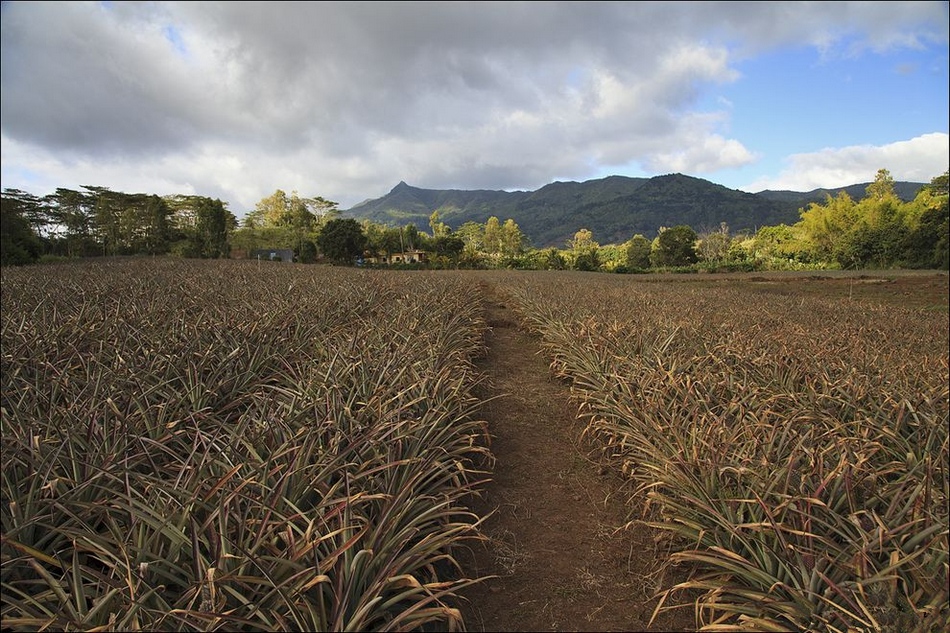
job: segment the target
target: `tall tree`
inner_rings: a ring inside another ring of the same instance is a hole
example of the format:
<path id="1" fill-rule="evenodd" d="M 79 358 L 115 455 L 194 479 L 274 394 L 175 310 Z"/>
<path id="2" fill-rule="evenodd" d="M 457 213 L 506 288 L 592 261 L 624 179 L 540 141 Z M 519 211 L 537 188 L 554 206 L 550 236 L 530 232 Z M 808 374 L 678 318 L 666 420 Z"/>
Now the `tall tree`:
<path id="1" fill-rule="evenodd" d="M 46 197 L 45 201 L 50 214 L 53 239 L 65 244 L 64 255 L 71 257 L 84 257 L 103 252 L 96 238 L 98 231 L 96 220 L 96 197 L 88 192 L 57 188 L 54 193 Z"/>
<path id="2" fill-rule="evenodd" d="M 903 264 L 912 268 L 929 268 L 947 270 L 950 265 L 950 208 L 948 208 L 948 176 L 950 172 L 946 172 L 942 175 L 933 178 L 930 184 L 920 191 L 913 202 L 908 205 L 909 210 L 905 216 L 908 226 L 903 248 Z"/>
<path id="3" fill-rule="evenodd" d="M 880 187 L 873 189 L 869 185 L 866 197 L 855 206 L 856 220 L 836 250 L 838 262 L 845 268 L 887 268 L 895 265 L 901 255 L 907 232 L 907 226 L 905 222 L 905 205 L 893 192 L 892 183 L 888 184 L 889 176 L 880 175 L 878 182 Z"/>
<path id="4" fill-rule="evenodd" d="M 312 260 L 315 249 L 315 241 L 320 228 L 339 214 L 337 203 L 318 196 L 310 197 L 302 197 L 295 190 L 289 195 L 279 188 L 271 195 L 260 200 L 252 211 L 247 214 L 240 231 L 235 232 L 233 241 L 236 246 L 244 249 L 281 247 L 293 249 L 299 261 Z"/>
<path id="5" fill-rule="evenodd" d="M 446 236 L 450 233 L 451 229 L 448 225 L 442 222 L 438 210 L 434 210 L 430 216 L 429 223 L 432 237 L 436 239 Z"/>
<path id="6" fill-rule="evenodd" d="M 483 247 L 486 253 L 493 254 L 501 253 L 502 235 L 500 220 L 495 216 L 490 216 L 486 222 L 484 231 L 482 237 Z"/>
<path id="7" fill-rule="evenodd" d="M 419 232 L 414 223 L 410 223 L 401 228 L 400 232 L 401 238 L 401 247 L 403 250 L 410 249 L 415 249 L 419 247 L 421 241 Z"/>
<path id="8" fill-rule="evenodd" d="M 455 234 L 463 239 L 466 251 L 476 252 L 483 249 L 483 243 L 485 226 L 479 223 L 473 221 L 469 221 L 464 223 L 456 230 Z"/>
<path id="9" fill-rule="evenodd" d="M 650 268 L 651 241 L 641 234 L 636 234 L 628 241 L 626 251 L 626 267 L 631 270 L 644 270 Z"/>
<path id="10" fill-rule="evenodd" d="M 522 253 L 523 249 L 524 236 L 520 229 L 513 219 L 508 218 L 501 227 L 500 234 L 500 245 L 502 254 L 506 257 L 510 258 L 514 258 L 518 256 Z"/>
<path id="11" fill-rule="evenodd" d="M 168 252 L 172 233 L 172 228 L 170 219 L 172 212 L 166 201 L 162 198 L 156 195 L 137 194 L 126 198 L 131 211 L 128 215 L 132 223 L 129 228 L 130 238 L 130 249 L 132 253 L 159 254 Z"/>
<path id="12" fill-rule="evenodd" d="M 298 200 L 305 207 L 307 211 L 315 220 L 317 226 L 321 226 L 330 220 L 339 217 L 338 202 L 332 201 L 319 196 L 315 196 L 307 198 L 302 197 L 298 198 L 296 190 L 292 195 L 292 200 Z"/>
<path id="13" fill-rule="evenodd" d="M 854 201 L 846 192 L 842 191 L 835 198 L 827 194 L 825 204 L 811 203 L 807 209 L 801 211 L 801 221 L 795 225 L 800 227 L 811 246 L 811 256 L 815 261 L 828 262 L 837 260 L 846 236 L 858 222 L 859 214 Z"/>
<path id="14" fill-rule="evenodd" d="M 277 189 L 273 194 L 260 200 L 255 207 L 254 211 L 248 214 L 248 218 L 253 218 L 254 226 L 259 227 L 276 227 L 290 225 L 290 200 L 287 195 L 283 190 Z"/>
<path id="15" fill-rule="evenodd" d="M 449 259 L 456 264 L 465 247 L 465 242 L 461 237 L 449 231 L 448 233 L 444 233 L 432 239 L 432 248 L 436 254 Z"/>
<path id="16" fill-rule="evenodd" d="M 889 171 L 883 168 L 878 170 L 874 181 L 866 188 L 865 197 L 880 201 L 890 197 L 896 197 L 894 186 L 894 180 Z"/>
<path id="17" fill-rule="evenodd" d="M 349 218 L 344 219 L 336 218 L 326 223 L 321 230 L 317 239 L 317 244 L 325 256 L 334 263 L 345 264 L 351 263 L 362 254 L 366 244 L 366 239 L 361 226 L 357 220 Z"/>
<path id="18" fill-rule="evenodd" d="M 207 258 L 220 258 L 227 257 L 230 251 L 229 240 L 229 235 L 232 222 L 224 203 L 219 199 L 202 198 L 196 203 L 195 243 L 200 257 Z"/>
<path id="19" fill-rule="evenodd" d="M 82 186 L 88 190 L 95 203 L 95 214 L 100 243 L 106 255 L 153 254 L 167 252 L 171 235 L 169 219 L 172 212 L 165 199 L 153 194 L 131 194 L 113 191 L 106 187 Z"/>
<path id="20" fill-rule="evenodd" d="M 48 233 L 53 220 L 48 207 L 44 200 L 30 193 L 17 189 L 4 189 L 2 195 L 7 200 L 9 204 L 16 208 L 16 212 L 31 226 L 32 230 L 38 237 L 42 237 Z"/>
<path id="21" fill-rule="evenodd" d="M 931 182 L 925 189 L 935 196 L 942 196 L 946 197 L 950 192 L 950 170 L 943 172 L 942 175 L 934 177 Z"/>
<path id="22" fill-rule="evenodd" d="M 697 262 L 698 258 L 695 248 L 698 236 L 692 228 L 686 225 L 679 225 L 661 231 L 653 243 L 651 253 L 651 263 L 658 267 L 673 267 L 688 266 Z"/>
<path id="23" fill-rule="evenodd" d="M 599 245 L 593 238 L 592 232 L 589 229 L 583 228 L 575 233 L 573 240 L 570 240 L 568 244 L 573 256 L 573 266 L 575 270 L 590 271 L 598 270 L 600 266 L 599 253 Z"/>
<path id="24" fill-rule="evenodd" d="M 95 215 L 99 241 L 105 255 L 118 255 L 123 247 L 121 218 L 122 210 L 119 199 L 108 187 L 84 186 L 83 188 L 88 190 L 95 201 Z"/>
<path id="25" fill-rule="evenodd" d="M 260 200 L 252 211 L 245 216 L 244 227 L 251 228 L 290 227 L 299 232 L 309 232 L 315 230 L 322 224 L 338 215 L 338 203 L 319 197 L 301 197 L 296 190 L 289 194 L 278 188 L 274 193 Z"/>
<path id="26" fill-rule="evenodd" d="M 23 265 L 33 263 L 39 259 L 41 247 L 40 238 L 31 225 L 27 215 L 28 211 L 21 198 L 5 193 L 0 199 L 0 265 Z"/>

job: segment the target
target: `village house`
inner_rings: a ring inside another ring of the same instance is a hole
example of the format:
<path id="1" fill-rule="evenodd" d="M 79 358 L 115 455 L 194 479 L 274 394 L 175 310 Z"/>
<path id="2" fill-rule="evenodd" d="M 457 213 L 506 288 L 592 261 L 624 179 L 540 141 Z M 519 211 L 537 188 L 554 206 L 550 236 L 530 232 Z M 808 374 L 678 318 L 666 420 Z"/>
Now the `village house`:
<path id="1" fill-rule="evenodd" d="M 368 257 L 363 260 L 367 263 L 371 264 L 390 265 L 416 263 L 425 263 L 427 260 L 427 252 L 420 250 L 407 250 L 407 251 L 392 253 L 377 257 Z"/>

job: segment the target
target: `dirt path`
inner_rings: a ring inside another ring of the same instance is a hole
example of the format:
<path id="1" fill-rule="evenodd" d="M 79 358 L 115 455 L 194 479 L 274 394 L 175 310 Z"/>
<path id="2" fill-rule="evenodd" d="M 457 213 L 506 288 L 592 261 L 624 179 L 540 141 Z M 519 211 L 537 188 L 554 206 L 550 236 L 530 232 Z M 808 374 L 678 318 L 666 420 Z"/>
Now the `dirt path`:
<path id="1" fill-rule="evenodd" d="M 617 485 L 589 456 L 591 447 L 579 441 L 583 424 L 575 418 L 576 407 L 569 402 L 569 387 L 553 378 L 536 339 L 518 327 L 515 316 L 492 286 L 485 284 L 489 352 L 481 367 L 489 377 L 483 396 L 490 400 L 483 411 L 493 437 L 492 450 L 496 458 L 493 480 L 476 510 L 482 515 L 495 511 L 483 529 L 492 540 L 471 550 L 471 560 L 461 559 L 470 577 L 489 575 L 498 576 L 466 591 L 462 609 L 468 631 L 681 631 L 694 629 L 691 610 L 662 615 L 649 630 L 658 571 L 653 534 L 644 529 L 618 534 L 614 531 L 625 523 L 624 496 Z"/>

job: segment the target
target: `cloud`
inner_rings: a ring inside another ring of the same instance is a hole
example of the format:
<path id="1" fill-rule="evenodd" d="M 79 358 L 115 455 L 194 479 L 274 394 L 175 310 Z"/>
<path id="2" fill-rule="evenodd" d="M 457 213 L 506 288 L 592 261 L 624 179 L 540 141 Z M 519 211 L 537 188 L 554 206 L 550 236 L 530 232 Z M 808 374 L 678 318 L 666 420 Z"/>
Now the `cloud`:
<path id="1" fill-rule="evenodd" d="M 771 47 L 809 42 L 832 50 L 843 42 L 873 47 L 915 44 L 946 37 L 947 26 L 934 19 L 946 11 L 939 3 L 498 2 L 140 3 L 47 2 L 2 4 L 2 133 L 4 182 L 76 187 L 87 184 L 122 190 L 221 196 L 240 214 L 278 188 L 335 199 L 344 207 L 381 195 L 400 180 L 431 188 L 534 189 L 558 178 L 585 179 L 617 166 L 706 174 L 753 163 L 758 157 L 729 132 L 729 104 L 701 101 L 708 89 L 741 80 L 735 60 Z"/>
<path id="2" fill-rule="evenodd" d="M 887 169 L 895 180 L 926 183 L 950 169 L 950 135 L 943 133 L 931 133 L 905 141 L 878 146 L 863 145 L 840 148 L 829 148 L 816 152 L 791 155 L 787 160 L 788 166 L 777 177 L 760 179 L 741 189 L 750 192 L 769 190 L 809 191 L 820 188 L 832 188 L 873 181 L 879 169 Z"/>
<path id="3" fill-rule="evenodd" d="M 709 135 L 701 138 L 701 142 L 692 145 L 681 151 L 651 156 L 645 163 L 653 173 L 672 173 L 699 174 L 710 173 L 727 168 L 741 167 L 755 161 L 757 157 L 739 142 L 716 135 Z"/>

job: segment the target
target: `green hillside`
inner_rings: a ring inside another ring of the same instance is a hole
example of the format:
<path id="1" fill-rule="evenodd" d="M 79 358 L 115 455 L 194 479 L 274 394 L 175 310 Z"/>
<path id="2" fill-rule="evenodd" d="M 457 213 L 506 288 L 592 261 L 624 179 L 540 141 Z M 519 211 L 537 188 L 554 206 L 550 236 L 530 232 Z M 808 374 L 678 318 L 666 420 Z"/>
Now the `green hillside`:
<path id="1" fill-rule="evenodd" d="M 342 212 L 343 217 L 363 219 L 394 226 L 412 223 L 426 232 L 432 211 L 438 211 L 441 220 L 454 229 L 469 221 L 483 223 L 491 216 L 514 220 L 534 247 L 562 246 L 581 228 L 589 229 L 600 244 L 621 243 L 638 233 L 652 239 L 660 228 L 686 224 L 698 232 L 718 229 L 723 222 L 735 233 L 783 223 L 790 224 L 799 221 L 799 209 L 844 190 L 855 199 L 861 199 L 869 182 L 835 190 L 820 189 L 809 192 L 767 191 L 753 194 L 731 189 L 702 179 L 679 174 L 647 178 L 614 176 L 582 182 L 553 182 L 535 191 L 456 190 L 434 190 L 417 188 L 401 182 L 383 197 L 364 202 Z M 923 183 L 895 183 L 895 190 L 902 199 L 912 199 Z"/>

